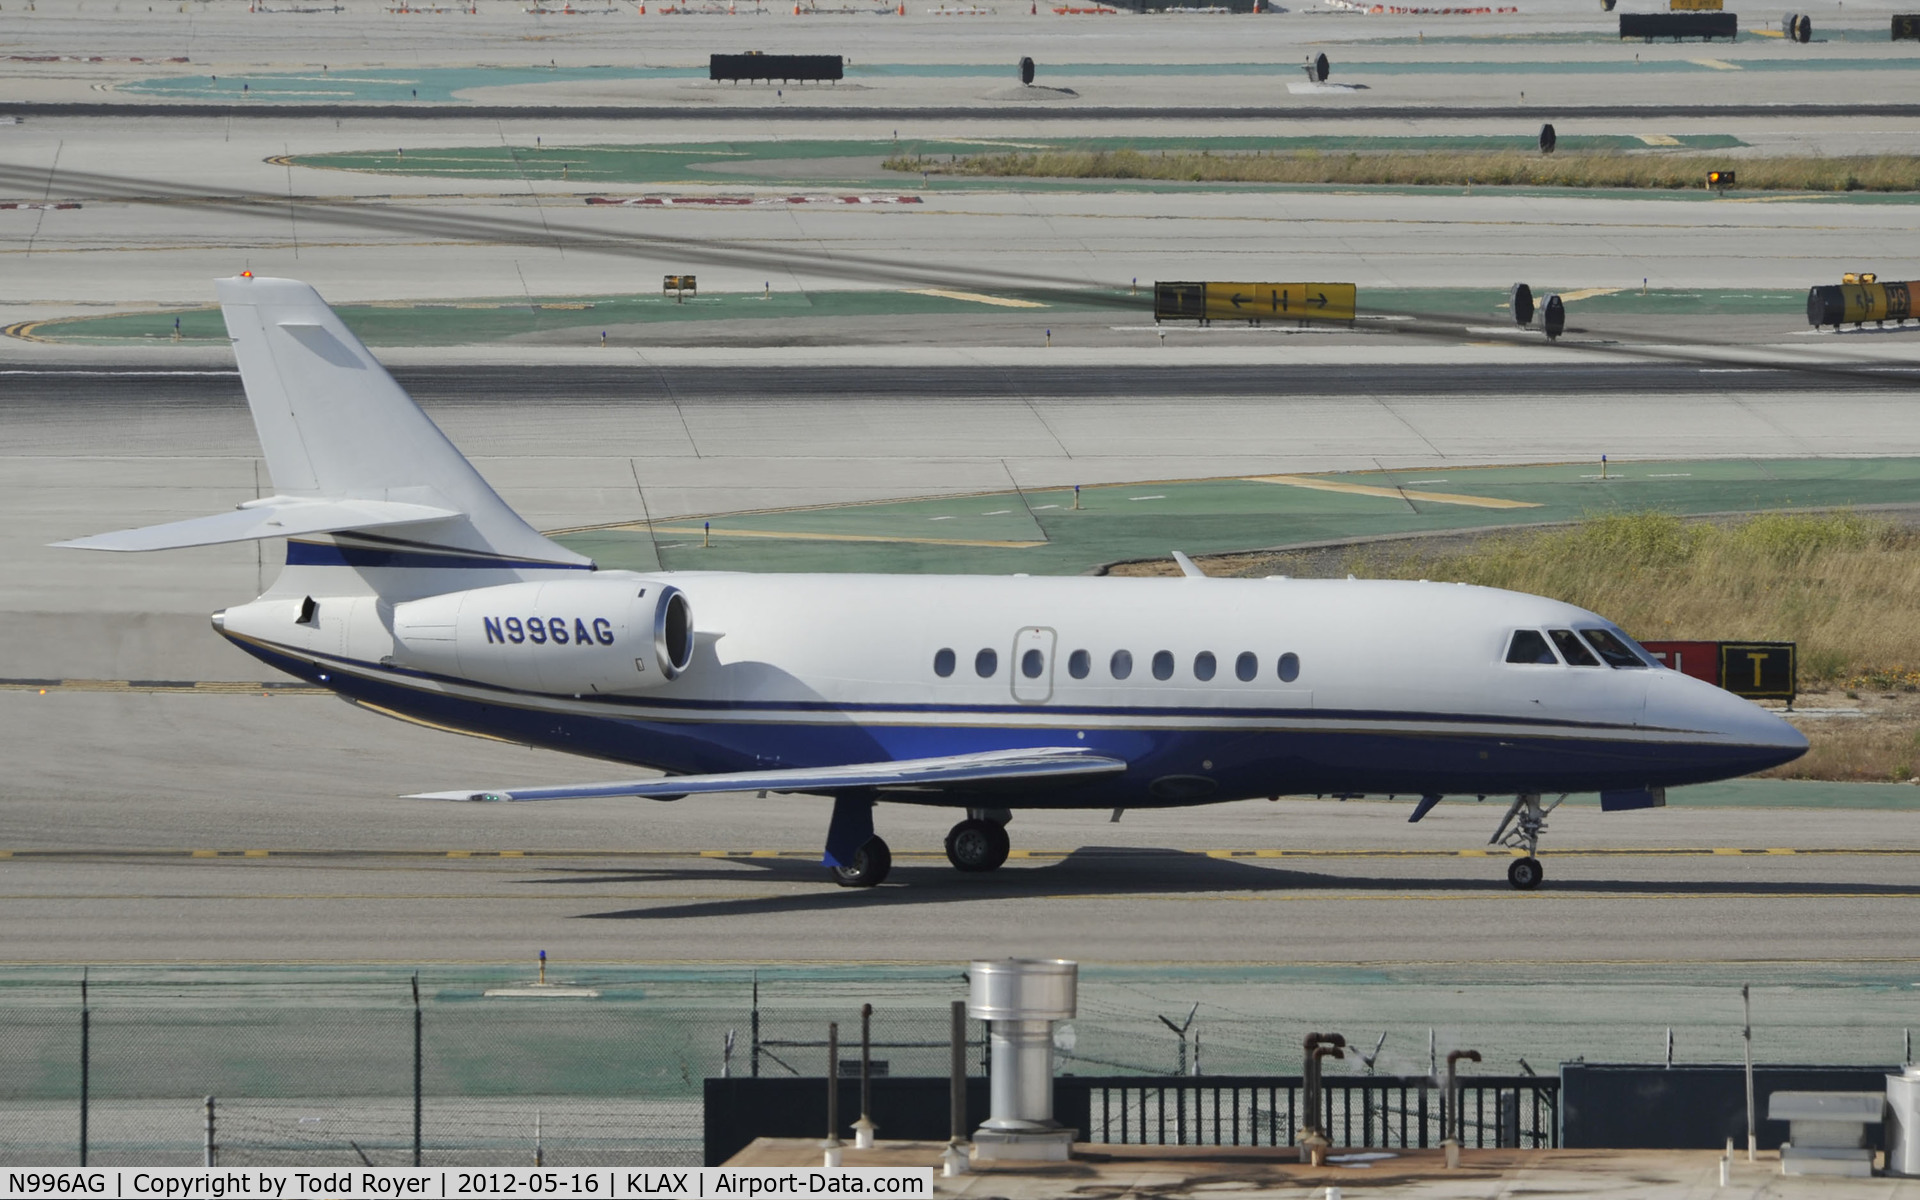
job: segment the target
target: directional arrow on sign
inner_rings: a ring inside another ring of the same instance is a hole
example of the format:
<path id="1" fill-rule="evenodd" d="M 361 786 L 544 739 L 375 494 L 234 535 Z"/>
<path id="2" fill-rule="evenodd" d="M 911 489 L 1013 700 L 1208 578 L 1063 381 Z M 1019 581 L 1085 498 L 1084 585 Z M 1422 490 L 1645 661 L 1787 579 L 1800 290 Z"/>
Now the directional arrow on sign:
<path id="1" fill-rule="evenodd" d="M 1325 308 L 1329 302 L 1324 292 L 1319 294 L 1309 302 L 1321 308 Z"/>
<path id="2" fill-rule="evenodd" d="M 1231 297 L 1231 303 L 1236 308 L 1240 307 L 1251 298 L 1236 292 Z"/>

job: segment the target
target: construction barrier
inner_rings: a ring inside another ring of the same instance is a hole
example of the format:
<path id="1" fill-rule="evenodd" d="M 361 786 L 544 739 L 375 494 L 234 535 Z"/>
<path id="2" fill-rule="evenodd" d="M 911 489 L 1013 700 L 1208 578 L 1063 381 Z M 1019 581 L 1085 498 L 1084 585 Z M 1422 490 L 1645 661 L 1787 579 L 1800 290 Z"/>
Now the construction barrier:
<path id="1" fill-rule="evenodd" d="M 1815 286 L 1809 290 L 1807 308 L 1808 322 L 1815 327 L 1848 323 L 1860 325 L 1868 321 L 1883 323 L 1888 320 L 1902 322 L 1916 315 L 1912 307 L 1912 296 L 1920 281 L 1880 283 L 1871 273 L 1845 275 L 1841 285 Z"/>
<path id="2" fill-rule="evenodd" d="M 1650 41 L 1660 37 L 1678 40 L 1697 37 L 1706 40 L 1723 37 L 1731 41 L 1737 36 L 1738 18 L 1734 12 L 1658 12 L 1652 13 L 1619 13 L 1619 35 L 1621 39 L 1640 38 Z"/>
<path id="3" fill-rule="evenodd" d="M 839 55 L 772 55 L 760 53 L 710 55 L 710 79 L 714 81 L 840 81 L 844 76 L 843 57 Z"/>
<path id="4" fill-rule="evenodd" d="M 1155 282 L 1155 320 L 1198 320 L 1205 324 L 1215 319 L 1261 321 L 1327 321 L 1349 323 L 1356 319 L 1357 289 L 1352 283 Z"/>

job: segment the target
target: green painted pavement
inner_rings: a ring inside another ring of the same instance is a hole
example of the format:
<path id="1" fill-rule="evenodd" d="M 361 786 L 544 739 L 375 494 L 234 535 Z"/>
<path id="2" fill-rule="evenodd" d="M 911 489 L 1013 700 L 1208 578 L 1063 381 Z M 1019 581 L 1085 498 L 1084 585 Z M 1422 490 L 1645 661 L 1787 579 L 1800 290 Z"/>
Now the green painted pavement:
<path id="1" fill-rule="evenodd" d="M 966 156 L 1002 150 L 1105 150 L 1249 152 L 1535 151 L 1535 137 L 1455 136 L 1299 136 L 1295 137 L 1174 137 L 988 140 L 839 140 L 693 143 L 664 145 L 514 146 L 394 148 L 291 156 L 293 165 L 381 174 L 486 179 L 531 179 L 614 184 L 718 183 L 741 186 L 820 186 L 838 182 L 905 184 L 913 174 L 883 170 L 879 163 L 894 156 Z M 1567 135 L 1558 144 L 1568 152 L 1649 149 L 1647 138 L 1619 135 Z M 1747 144 L 1728 134 L 1673 135 L 1672 143 L 1683 149 L 1724 149 Z M 797 174 L 792 165 L 823 160 L 844 164 L 845 175 L 833 180 Z"/>
<path id="2" fill-rule="evenodd" d="M 1598 463 L 1323 475 L 1313 481 L 1394 491 L 1388 495 L 1322 490 L 1235 478 L 1082 488 L 1077 511 L 1071 489 L 976 495 L 845 507 L 734 514 L 637 524 L 562 533 L 557 540 L 609 567 L 770 571 L 1075 574 L 1112 562 L 1163 557 L 1174 549 L 1203 554 L 1579 519 L 1590 514 L 1654 509 L 1683 514 L 1920 502 L 1920 458 L 1612 463 L 1603 482 Z M 1529 508 L 1488 508 L 1399 495 L 1398 490 L 1531 503 Z M 712 539 L 707 545 L 701 522 L 711 521 Z"/>
<path id="3" fill-rule="evenodd" d="M 336 313 L 367 345 L 380 347 L 485 344 L 565 329 L 615 329 L 638 324 L 799 317 L 859 318 L 875 316 L 1027 311 L 999 308 L 976 301 L 905 291 L 850 291 L 711 293 L 677 302 L 672 296 L 655 295 L 483 300 L 335 306 Z M 173 341 L 178 320 L 179 341 L 226 343 L 227 333 L 218 308 L 202 307 L 21 323 L 8 331 L 39 340 L 92 344 Z M 1043 303 L 1048 311 L 1112 310 L 1123 289 L 1108 292 L 1048 292 Z M 1151 298 L 1140 299 L 1143 314 L 1151 308 Z"/>
<path id="4" fill-rule="evenodd" d="M 1669 805 L 1680 807 L 1737 808 L 1793 808 L 1871 810 L 1875 811 L 1920 809 L 1920 788 L 1910 784 L 1849 783 L 1779 779 L 1742 779 L 1669 790 Z M 1598 805 L 1598 796 L 1571 797 L 1570 802 Z"/>

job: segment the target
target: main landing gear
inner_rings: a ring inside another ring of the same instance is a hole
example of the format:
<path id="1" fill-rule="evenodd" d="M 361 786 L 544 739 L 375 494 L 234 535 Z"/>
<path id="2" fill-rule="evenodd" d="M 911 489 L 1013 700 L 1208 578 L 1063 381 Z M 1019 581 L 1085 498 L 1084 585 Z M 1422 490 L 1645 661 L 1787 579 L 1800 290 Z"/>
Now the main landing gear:
<path id="1" fill-rule="evenodd" d="M 1566 799 L 1564 795 L 1549 806 L 1542 807 L 1540 794 L 1523 794 L 1516 797 L 1488 844 L 1498 844 L 1525 851 L 1524 856 L 1513 860 L 1508 869 L 1509 883 L 1518 890 L 1532 890 L 1538 887 L 1544 878 L 1543 866 L 1535 856 L 1540 836 L 1548 828 L 1544 817 Z"/>
<path id="2" fill-rule="evenodd" d="M 974 873 L 991 871 L 1001 866 L 1010 855 L 1010 841 L 1005 826 L 1012 816 L 1007 809 L 968 809 L 969 818 L 955 825 L 945 838 L 945 850 L 951 864 L 960 871 Z"/>

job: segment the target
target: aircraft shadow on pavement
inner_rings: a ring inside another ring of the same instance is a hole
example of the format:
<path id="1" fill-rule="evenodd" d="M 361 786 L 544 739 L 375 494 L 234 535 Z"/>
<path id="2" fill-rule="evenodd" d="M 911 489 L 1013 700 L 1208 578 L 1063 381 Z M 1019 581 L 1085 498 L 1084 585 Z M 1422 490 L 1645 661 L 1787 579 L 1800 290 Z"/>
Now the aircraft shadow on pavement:
<path id="1" fill-rule="evenodd" d="M 714 865 L 643 867 L 618 871 L 560 868 L 528 882 L 551 887 L 674 882 L 755 882 L 807 884 L 816 889 L 804 893 L 663 903 L 651 907 L 579 914 L 587 920 L 669 920 L 990 901 L 1122 894 L 1139 896 L 1284 892 L 1324 895 L 1423 892 L 1463 892 L 1520 899 L 1507 882 L 1501 858 L 1478 860 L 1480 873 L 1426 877 L 1301 868 L 1280 860 L 1246 861 L 1168 849 L 1084 847 L 1053 863 L 966 875 L 942 863 L 896 862 L 886 884 L 869 890 L 833 887 L 820 864 L 789 858 L 708 860 L 751 869 L 751 874 L 714 870 Z M 1843 881 L 1736 878 L 1709 880 L 1550 879 L 1542 892 L 1599 898 L 1653 893 L 1694 898 L 1735 897 L 1807 897 L 1920 898 L 1920 885 Z"/>

